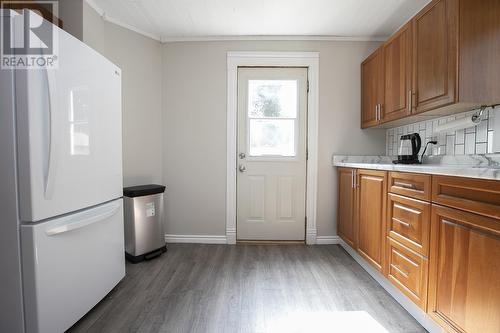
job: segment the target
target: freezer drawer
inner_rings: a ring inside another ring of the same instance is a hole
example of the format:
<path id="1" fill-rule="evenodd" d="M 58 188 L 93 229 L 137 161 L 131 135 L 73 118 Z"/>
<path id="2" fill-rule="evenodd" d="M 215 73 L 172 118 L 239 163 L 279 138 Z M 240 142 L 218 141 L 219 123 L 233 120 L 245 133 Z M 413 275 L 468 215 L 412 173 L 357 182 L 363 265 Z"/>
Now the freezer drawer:
<path id="1" fill-rule="evenodd" d="M 54 333 L 63 332 L 76 322 L 105 296 L 125 275 L 123 216 L 123 200 L 119 199 L 93 208 L 38 224 L 28 224 L 21 227 L 23 278 L 25 309 L 26 332 Z"/>

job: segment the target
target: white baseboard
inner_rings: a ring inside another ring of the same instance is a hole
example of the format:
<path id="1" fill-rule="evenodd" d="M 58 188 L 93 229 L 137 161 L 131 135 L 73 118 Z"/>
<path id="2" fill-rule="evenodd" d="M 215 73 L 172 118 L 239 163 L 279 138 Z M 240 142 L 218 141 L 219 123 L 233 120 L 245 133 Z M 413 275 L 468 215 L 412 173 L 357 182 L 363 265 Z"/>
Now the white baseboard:
<path id="1" fill-rule="evenodd" d="M 189 243 L 210 244 L 227 244 L 226 236 L 210 235 L 179 235 L 165 234 L 165 241 L 168 243 Z"/>
<path id="2" fill-rule="evenodd" d="M 318 245 L 322 245 L 339 244 L 340 242 L 340 237 L 338 236 L 317 236 L 316 239 L 316 244 Z"/>
<path id="3" fill-rule="evenodd" d="M 414 303 L 410 300 L 407 297 L 379 272 L 376 270 L 361 257 L 357 252 L 341 239 L 339 239 L 339 244 L 350 254 L 353 259 L 361 265 L 363 269 L 369 273 L 394 299 L 430 333 L 445 333 L 446 331 L 429 317 L 429 316 Z"/>

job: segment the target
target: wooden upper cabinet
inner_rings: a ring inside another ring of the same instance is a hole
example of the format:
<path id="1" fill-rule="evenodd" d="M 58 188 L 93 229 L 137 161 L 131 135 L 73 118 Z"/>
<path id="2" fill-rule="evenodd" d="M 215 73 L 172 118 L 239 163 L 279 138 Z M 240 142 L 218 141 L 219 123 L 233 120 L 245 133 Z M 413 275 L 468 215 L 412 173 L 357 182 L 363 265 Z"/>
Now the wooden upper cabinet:
<path id="1" fill-rule="evenodd" d="M 357 247 L 356 234 L 357 229 L 356 226 L 356 199 L 355 178 L 356 170 L 347 168 L 339 168 L 338 173 L 339 192 L 338 207 L 338 216 L 337 223 L 338 235 L 349 245 L 353 248 Z"/>
<path id="2" fill-rule="evenodd" d="M 451 208 L 433 205 L 432 209 L 431 248 L 429 262 L 429 278 L 428 313 L 437 321 L 451 332 L 474 333 L 500 333 L 500 221 Z"/>
<path id="3" fill-rule="evenodd" d="M 386 223 L 387 179 L 387 173 L 383 171 L 363 170 L 358 170 L 358 181 L 359 187 L 357 192 L 358 196 L 358 250 L 359 254 L 378 270 L 384 273 L 386 234 Z"/>
<path id="4" fill-rule="evenodd" d="M 362 127 L 372 127 L 397 120 L 398 125 L 415 121 L 414 115 L 424 113 L 429 116 L 440 116 L 478 108 L 482 105 L 500 104 L 500 89 L 498 89 L 498 78 L 500 71 L 500 32 L 498 26 L 500 19 L 500 0 L 432 0 L 404 26 L 362 63 Z M 376 105 L 382 105 L 380 115 L 375 111 Z M 381 60 L 377 57 L 381 52 L 383 55 Z M 382 74 L 378 74 L 377 69 L 382 69 Z M 382 79 L 382 86 L 377 84 Z"/>
<path id="5" fill-rule="evenodd" d="M 459 10 L 460 15 L 459 20 L 459 44 L 460 48 L 459 63 L 459 71 L 458 76 L 460 80 L 459 89 L 459 100 L 464 103 L 483 104 L 488 105 L 500 103 L 500 90 L 498 85 L 500 73 L 500 0 L 461 0 Z"/>
<path id="6" fill-rule="evenodd" d="M 412 58 L 412 24 L 408 23 L 403 27 L 382 46 L 384 61 L 384 101 L 381 114 L 381 122 L 385 122 L 399 119 L 411 113 L 411 98 Z"/>
<path id="7" fill-rule="evenodd" d="M 379 109 L 383 103 L 384 96 L 383 95 L 384 78 L 383 65 L 383 54 L 379 48 L 361 64 L 361 82 L 362 84 L 361 89 L 362 93 L 361 106 L 361 127 L 364 128 L 378 125 L 380 123 L 379 116 Z"/>
<path id="8" fill-rule="evenodd" d="M 414 29 L 413 46 L 414 54 L 413 77 L 414 102 L 415 108 L 414 113 L 419 113 L 451 104 L 455 101 L 456 66 L 457 50 L 457 24 L 458 12 L 456 6 L 457 0 L 440 0 L 434 1 L 416 16 L 413 20 Z"/>

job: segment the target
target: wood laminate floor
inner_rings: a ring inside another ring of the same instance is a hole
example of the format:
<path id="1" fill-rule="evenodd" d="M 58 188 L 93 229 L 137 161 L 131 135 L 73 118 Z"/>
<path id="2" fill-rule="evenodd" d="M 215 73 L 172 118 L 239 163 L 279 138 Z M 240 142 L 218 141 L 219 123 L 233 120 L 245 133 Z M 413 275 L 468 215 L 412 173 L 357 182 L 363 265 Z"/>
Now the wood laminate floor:
<path id="1" fill-rule="evenodd" d="M 195 332 L 320 332 L 407 333 L 426 332 L 423 328 L 339 246 L 269 245 L 214 245 L 170 244 L 168 252 L 153 260 L 133 265 L 127 264 L 127 275 L 110 294 L 68 331 L 71 332 L 170 332 L 174 333 Z"/>

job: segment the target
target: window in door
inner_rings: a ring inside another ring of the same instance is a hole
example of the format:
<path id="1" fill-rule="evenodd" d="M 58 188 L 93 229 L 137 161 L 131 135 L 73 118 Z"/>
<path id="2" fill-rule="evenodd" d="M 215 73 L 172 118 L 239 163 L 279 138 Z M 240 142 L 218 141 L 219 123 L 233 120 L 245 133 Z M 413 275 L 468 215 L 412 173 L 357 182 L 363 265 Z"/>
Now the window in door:
<path id="1" fill-rule="evenodd" d="M 296 155 L 298 138 L 297 139 L 298 114 L 297 109 L 298 101 L 297 88 L 298 82 L 295 80 L 248 80 L 248 110 L 247 114 L 248 118 L 247 125 L 248 123 L 248 148 L 249 156 L 254 157 L 262 156 L 295 157 Z"/>

